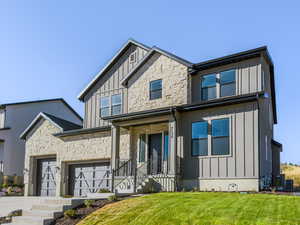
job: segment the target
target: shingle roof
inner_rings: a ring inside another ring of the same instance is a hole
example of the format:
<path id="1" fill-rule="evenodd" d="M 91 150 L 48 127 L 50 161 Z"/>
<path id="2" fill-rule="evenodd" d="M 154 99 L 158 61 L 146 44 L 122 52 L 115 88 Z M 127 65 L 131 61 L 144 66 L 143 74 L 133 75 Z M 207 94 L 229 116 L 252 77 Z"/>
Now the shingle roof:
<path id="1" fill-rule="evenodd" d="M 61 132 L 78 129 L 81 129 L 82 127 L 82 126 L 71 122 L 61 118 L 55 116 L 48 113 L 40 112 L 30 124 L 22 133 L 20 136 L 21 139 L 26 139 L 27 134 L 33 129 L 40 120 L 41 119 L 43 118 L 49 121 L 55 126 L 60 129 Z"/>
<path id="2" fill-rule="evenodd" d="M 54 122 L 60 126 L 64 131 L 74 130 L 76 129 L 80 129 L 83 127 L 79 125 L 71 122 L 64 119 L 62 119 L 60 118 L 47 113 L 43 113 L 46 115 Z"/>

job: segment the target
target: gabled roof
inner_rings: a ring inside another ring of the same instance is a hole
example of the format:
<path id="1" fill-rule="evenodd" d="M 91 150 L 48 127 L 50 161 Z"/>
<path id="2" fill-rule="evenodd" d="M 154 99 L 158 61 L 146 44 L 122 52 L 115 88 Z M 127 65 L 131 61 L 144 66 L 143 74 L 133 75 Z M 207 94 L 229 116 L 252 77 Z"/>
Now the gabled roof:
<path id="1" fill-rule="evenodd" d="M 21 139 L 26 139 L 27 134 L 29 133 L 42 118 L 49 121 L 50 122 L 55 126 L 61 130 L 61 132 L 71 130 L 77 129 L 81 129 L 83 127 L 79 125 L 63 119 L 52 115 L 47 113 L 41 112 L 35 118 L 30 124 L 23 132 L 20 136 Z"/>
<path id="2" fill-rule="evenodd" d="M 78 99 L 82 101 L 83 101 L 83 99 L 87 93 L 98 81 L 103 74 L 108 71 L 111 67 L 124 53 L 131 45 L 135 45 L 142 48 L 146 50 L 148 50 L 151 48 L 147 46 L 132 39 L 129 39 L 119 50 L 115 55 L 106 65 L 95 77 L 86 87 L 78 96 Z"/>
<path id="3" fill-rule="evenodd" d="M 132 69 L 128 75 L 124 77 L 124 78 L 121 82 L 122 85 L 126 85 L 131 76 L 151 57 L 154 53 L 159 53 L 168 57 L 188 67 L 191 67 L 193 64 L 190 62 L 184 59 L 166 51 L 155 46 L 151 48 L 151 49 L 137 65 Z"/>
<path id="4" fill-rule="evenodd" d="M 61 101 L 66 107 L 70 109 L 70 111 L 72 111 L 76 117 L 82 121 L 83 121 L 82 117 L 66 102 L 63 98 L 54 98 L 52 99 L 36 100 L 32 101 L 16 102 L 12 103 L 0 104 L 0 109 L 3 108 L 7 108 L 5 107 L 15 105 L 32 104 L 48 102 Z"/>

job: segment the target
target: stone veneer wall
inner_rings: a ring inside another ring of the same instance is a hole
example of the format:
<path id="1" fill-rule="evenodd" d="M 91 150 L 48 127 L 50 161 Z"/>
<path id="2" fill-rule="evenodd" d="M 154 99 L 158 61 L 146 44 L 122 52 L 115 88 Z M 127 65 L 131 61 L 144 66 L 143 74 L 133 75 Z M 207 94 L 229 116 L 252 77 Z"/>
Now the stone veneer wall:
<path id="1" fill-rule="evenodd" d="M 133 112 L 147 110 L 164 107 L 186 104 L 189 95 L 188 90 L 188 79 L 187 67 L 170 58 L 160 54 L 156 53 L 136 72 L 128 82 L 128 113 Z M 162 78 L 162 98 L 154 100 L 150 100 L 149 95 L 149 89 L 150 81 L 157 80 Z"/>
<path id="2" fill-rule="evenodd" d="M 27 136 L 25 162 L 25 168 L 29 170 L 24 176 L 25 190 L 26 195 L 34 195 L 34 184 L 36 181 L 36 168 L 34 158 L 54 156 L 57 161 L 57 165 L 62 171 L 56 175 L 57 184 L 57 196 L 62 195 L 62 190 L 61 186 L 64 181 L 65 168 L 64 163 L 66 162 L 70 163 L 70 162 L 103 160 L 107 161 L 110 160 L 111 152 L 111 135 L 110 131 L 106 132 L 99 132 L 91 134 L 85 134 L 60 138 L 53 136 L 54 134 L 62 131 L 47 120 L 41 120 L 34 130 Z M 121 157 L 128 158 L 129 146 L 129 135 L 128 131 L 122 129 L 121 131 L 120 144 L 121 142 L 120 155 Z"/>

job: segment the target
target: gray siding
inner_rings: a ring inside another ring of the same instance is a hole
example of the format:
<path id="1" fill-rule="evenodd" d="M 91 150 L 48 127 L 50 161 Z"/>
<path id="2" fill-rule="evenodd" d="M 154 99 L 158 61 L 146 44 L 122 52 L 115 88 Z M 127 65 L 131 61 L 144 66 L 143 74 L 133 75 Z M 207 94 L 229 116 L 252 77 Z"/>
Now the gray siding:
<path id="1" fill-rule="evenodd" d="M 270 81 L 270 73 L 269 66 L 263 57 L 261 58 L 262 66 L 264 90 L 266 92 L 268 97 L 264 98 L 259 101 L 260 115 L 260 177 L 267 183 L 269 183 L 272 175 L 272 150 L 271 141 L 273 138 L 273 128 L 274 124 L 272 110 L 272 101 Z M 267 139 L 267 144 L 266 142 Z"/>
<path id="2" fill-rule="evenodd" d="M 236 95 L 240 95 L 245 94 L 257 92 L 263 90 L 262 86 L 261 65 L 261 60 L 259 57 L 252 59 L 243 61 L 243 62 L 231 64 L 225 66 L 217 67 L 212 69 L 204 70 L 195 75 L 192 76 L 191 84 L 192 86 L 192 102 L 197 102 L 201 101 L 201 77 L 206 74 L 217 73 L 221 72 L 225 70 L 236 69 Z"/>
<path id="3" fill-rule="evenodd" d="M 20 135 L 40 112 L 45 112 L 59 117 L 80 125 L 82 124 L 82 121 L 67 107 L 60 101 L 48 101 L 50 102 L 45 102 L 26 104 L 12 105 L 6 106 L 6 111 L 5 126 L 12 128 L 8 130 L 0 130 L 0 139 L 4 139 L 4 149 L 3 153 L 4 165 L 4 175 L 14 175 L 23 176 L 24 161 L 25 153 L 25 142 L 20 139 Z"/>
<path id="4" fill-rule="evenodd" d="M 182 114 L 181 120 L 182 122 L 181 127 L 182 127 L 180 136 L 183 136 L 183 147 L 180 151 L 182 155 L 178 156 L 182 159 L 181 168 L 181 172 L 184 179 L 207 178 L 205 179 L 224 178 L 257 178 L 259 173 L 258 168 L 258 114 L 257 103 L 249 103 L 235 106 L 199 111 L 190 112 Z M 230 119 L 230 156 L 217 156 L 193 157 L 191 154 L 191 123 L 202 120 L 216 119 L 225 117 Z"/>
<path id="5" fill-rule="evenodd" d="M 85 110 L 84 127 L 89 128 L 109 125 L 109 122 L 103 121 L 100 117 L 100 98 L 103 96 L 110 96 L 116 94 L 122 94 L 123 113 L 126 113 L 128 109 L 127 105 L 128 99 L 127 89 L 121 85 L 121 81 L 131 70 L 144 56 L 148 51 L 144 49 L 133 45 L 131 45 L 128 50 L 124 53 L 110 69 L 106 74 L 102 75 L 102 77 L 90 91 L 87 95 L 84 100 L 85 104 Z M 129 55 L 136 50 L 137 58 L 136 63 L 129 63 Z"/>

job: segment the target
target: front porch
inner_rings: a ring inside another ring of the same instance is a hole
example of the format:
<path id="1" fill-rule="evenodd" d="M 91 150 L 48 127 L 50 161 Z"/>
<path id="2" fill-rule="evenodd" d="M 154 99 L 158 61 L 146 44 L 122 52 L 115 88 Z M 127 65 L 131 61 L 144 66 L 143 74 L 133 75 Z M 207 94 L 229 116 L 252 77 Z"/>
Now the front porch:
<path id="1" fill-rule="evenodd" d="M 175 112 L 167 115 L 150 117 L 139 119 L 129 119 L 118 121 L 112 121 L 112 150 L 111 157 L 112 179 L 112 191 L 122 193 L 135 193 L 141 191 L 145 192 L 154 191 L 176 191 L 177 187 L 177 159 L 177 130 L 178 124 Z M 120 141 L 120 132 L 125 129 L 129 132 L 129 146 L 124 146 Z"/>

